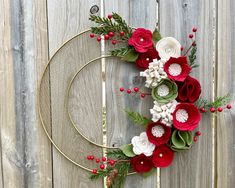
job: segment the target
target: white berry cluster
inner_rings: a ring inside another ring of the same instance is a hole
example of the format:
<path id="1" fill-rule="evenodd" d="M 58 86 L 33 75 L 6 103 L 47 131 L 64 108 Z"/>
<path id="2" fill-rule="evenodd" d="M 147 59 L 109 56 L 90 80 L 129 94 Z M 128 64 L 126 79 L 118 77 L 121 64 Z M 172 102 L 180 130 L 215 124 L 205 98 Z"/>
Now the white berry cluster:
<path id="1" fill-rule="evenodd" d="M 156 87 L 161 80 L 162 79 L 167 78 L 167 75 L 163 68 L 165 62 L 166 61 L 162 60 L 153 59 L 153 62 L 149 64 L 149 68 L 142 72 L 140 72 L 140 76 L 145 77 L 146 77 L 146 79 L 145 86 L 149 88 L 152 87 Z"/>
<path id="2" fill-rule="evenodd" d="M 150 108 L 150 112 L 152 115 L 152 120 L 153 122 L 157 122 L 157 121 L 161 120 L 161 122 L 170 127 L 171 127 L 173 118 L 172 114 L 174 111 L 177 104 L 177 101 L 175 100 L 172 101 L 166 104 L 160 104 L 156 101 L 154 101 L 154 106 L 151 110 Z"/>

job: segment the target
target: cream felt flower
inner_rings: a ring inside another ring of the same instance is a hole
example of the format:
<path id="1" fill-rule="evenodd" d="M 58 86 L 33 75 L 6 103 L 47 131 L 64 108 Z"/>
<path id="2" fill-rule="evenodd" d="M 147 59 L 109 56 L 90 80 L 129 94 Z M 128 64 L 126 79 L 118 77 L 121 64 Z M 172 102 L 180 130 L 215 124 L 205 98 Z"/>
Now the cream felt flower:
<path id="1" fill-rule="evenodd" d="M 150 156 L 152 155 L 155 148 L 155 145 L 150 142 L 149 142 L 146 132 L 143 132 L 139 135 L 141 136 L 136 136 L 132 138 L 131 142 L 133 146 L 133 152 L 137 155 L 144 154 L 146 156 Z"/>
<path id="2" fill-rule="evenodd" d="M 149 88 L 152 87 L 156 87 L 161 80 L 167 78 L 167 75 L 165 71 L 164 70 L 164 65 L 165 61 L 163 59 L 159 60 L 157 59 L 153 59 L 153 62 L 149 64 L 149 68 L 142 72 L 140 72 L 140 76 L 145 77 L 146 77 L 145 86 Z"/>
<path id="3" fill-rule="evenodd" d="M 171 57 L 179 57 L 181 54 L 181 45 L 175 38 L 171 37 L 167 37 L 163 38 L 159 41 L 158 42 L 156 45 L 156 50 L 158 51 L 159 55 L 162 58 L 160 59 L 164 59 L 168 60 Z"/>

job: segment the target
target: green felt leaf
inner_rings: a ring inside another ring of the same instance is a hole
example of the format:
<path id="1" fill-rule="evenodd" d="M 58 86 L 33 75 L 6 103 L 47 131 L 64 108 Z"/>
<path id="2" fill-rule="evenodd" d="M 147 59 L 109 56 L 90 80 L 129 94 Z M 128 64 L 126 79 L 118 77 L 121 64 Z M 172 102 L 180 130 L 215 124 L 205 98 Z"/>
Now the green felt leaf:
<path id="1" fill-rule="evenodd" d="M 193 135 L 191 131 L 186 132 L 188 133 L 188 136 L 187 143 L 190 147 L 191 146 L 193 142 Z"/>
<path id="2" fill-rule="evenodd" d="M 127 110 L 125 110 L 125 111 L 130 119 L 136 124 L 146 126 L 151 122 L 152 122 L 151 120 L 141 115 L 140 113 Z"/>
<path id="3" fill-rule="evenodd" d="M 158 29 L 156 28 L 153 33 L 153 37 L 152 37 L 155 44 L 162 38 L 160 33 Z"/>
<path id="4" fill-rule="evenodd" d="M 134 62 L 138 59 L 139 54 L 132 48 L 130 48 L 127 52 L 122 58 L 123 61 Z"/>
<path id="5" fill-rule="evenodd" d="M 181 138 L 183 137 L 179 136 L 178 131 L 175 130 L 172 135 L 171 140 L 174 146 L 178 148 L 183 148 L 185 145 L 185 141 Z"/>
<path id="6" fill-rule="evenodd" d="M 120 147 L 120 148 L 124 154 L 128 157 L 134 157 L 135 155 L 135 153 L 133 151 L 133 146 L 130 144 L 126 144 L 128 145 L 124 145 Z"/>
<path id="7" fill-rule="evenodd" d="M 156 168 L 152 168 L 150 171 L 142 174 L 144 178 L 146 178 L 150 176 L 154 173 L 155 173 L 157 169 Z"/>

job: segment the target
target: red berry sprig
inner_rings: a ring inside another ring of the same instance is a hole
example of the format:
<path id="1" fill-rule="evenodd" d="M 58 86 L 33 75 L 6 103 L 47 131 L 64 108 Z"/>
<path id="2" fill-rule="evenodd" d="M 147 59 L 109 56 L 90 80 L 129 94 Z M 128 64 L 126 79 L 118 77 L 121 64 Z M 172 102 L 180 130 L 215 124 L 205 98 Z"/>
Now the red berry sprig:
<path id="1" fill-rule="evenodd" d="M 193 137 L 194 142 L 197 142 L 198 141 L 198 137 L 201 136 L 201 132 L 199 131 L 198 130 L 195 134 L 194 139 Z"/>
<path id="2" fill-rule="evenodd" d="M 133 92 L 131 89 L 127 89 L 126 92 L 128 94 L 135 93 L 135 94 L 139 93 L 141 98 L 145 98 L 146 95 L 150 95 L 152 94 L 148 93 L 141 92 L 139 88 L 138 87 L 134 87 L 133 90 Z M 125 88 L 123 87 L 121 87 L 119 88 L 120 92 L 124 92 L 125 90 Z"/>

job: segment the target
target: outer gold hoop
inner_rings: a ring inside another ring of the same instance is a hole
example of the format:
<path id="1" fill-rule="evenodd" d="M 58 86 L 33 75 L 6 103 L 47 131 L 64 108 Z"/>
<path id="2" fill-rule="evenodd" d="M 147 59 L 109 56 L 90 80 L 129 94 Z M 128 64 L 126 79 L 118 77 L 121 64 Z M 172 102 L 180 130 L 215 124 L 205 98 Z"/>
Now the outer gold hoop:
<path id="1" fill-rule="evenodd" d="M 56 55 L 63 47 L 74 39 L 85 33 L 90 31 L 90 29 L 88 29 L 74 36 L 62 44 L 62 46 L 58 48 L 51 58 L 49 60 L 46 65 L 44 69 L 41 77 L 40 80 L 38 88 L 37 99 L 37 109 L 39 114 L 39 118 L 43 129 L 47 137 L 50 141 L 51 143 L 56 149 L 59 153 L 69 161 L 75 165 L 87 171 L 92 172 L 92 169 L 90 169 L 78 163 L 73 160 L 61 150 L 53 140 L 49 133 L 48 132 L 46 128 L 45 123 L 42 116 L 42 111 L 40 105 L 40 95 L 41 91 L 42 81 L 45 75 L 47 69 L 50 65 L 51 62 Z M 128 173 L 128 175 L 132 175 L 137 173 L 133 172 L 132 173 Z M 103 58 L 106 56 L 101 56 L 100 58 L 99 56 L 98 59 Z M 88 63 L 83 66 L 84 67 L 85 67 L 89 64 L 90 60 Z M 93 61 L 97 60 L 97 58 L 92 60 L 90 61 Z"/>

